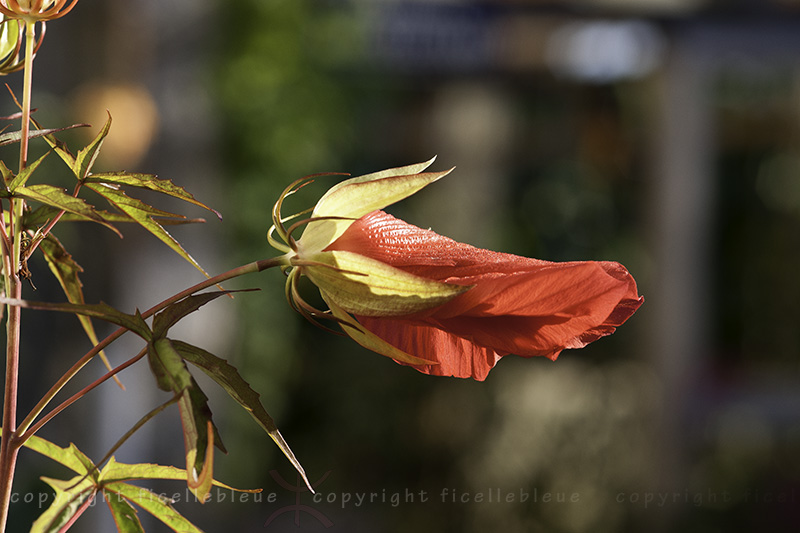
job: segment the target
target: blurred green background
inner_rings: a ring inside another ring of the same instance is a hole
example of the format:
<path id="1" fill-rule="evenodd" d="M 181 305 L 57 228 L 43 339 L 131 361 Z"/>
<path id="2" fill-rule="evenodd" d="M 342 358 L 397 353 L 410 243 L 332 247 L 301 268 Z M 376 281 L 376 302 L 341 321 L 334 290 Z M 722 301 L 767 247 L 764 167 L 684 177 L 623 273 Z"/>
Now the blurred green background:
<path id="1" fill-rule="evenodd" d="M 181 483 L 156 486 L 207 531 L 680 532 L 794 531 L 800 524 L 800 327 L 800 3 L 789 0 L 751 1 L 672 0 L 436 1 L 215 0 L 142 2 L 82 0 L 66 18 L 52 22 L 36 62 L 34 106 L 47 126 L 88 121 L 97 129 L 107 108 L 115 120 L 100 163 L 104 169 L 154 172 L 185 187 L 223 213 L 224 221 L 177 228 L 173 232 L 212 274 L 275 254 L 265 242 L 271 206 L 286 184 L 306 174 L 327 171 L 360 174 L 438 157 L 435 169 L 457 167 L 452 175 L 390 210 L 412 222 L 477 246 L 550 260 L 617 260 L 633 273 L 647 302 L 616 334 L 579 351 L 565 351 L 557 361 L 505 357 L 483 383 L 425 376 L 307 324 L 285 304 L 282 274 L 270 271 L 232 284 L 262 290 L 210 305 L 186 322 L 181 337 L 229 359 L 259 392 L 319 493 L 296 493 L 296 475 L 266 435 L 214 385 L 202 380 L 229 454 L 218 458 L 216 476 L 235 487 L 263 487 L 262 497 L 232 503 L 228 492 L 203 506 L 188 501 Z M 141 310 L 200 279 L 199 274 L 153 239 L 132 229 L 121 242 L 104 229 L 77 226 L 56 231 L 83 267 L 87 299 Z M 64 445 L 71 441 L 96 460 L 146 411 L 165 400 L 143 364 L 122 374 L 127 393 L 109 384 L 44 428 L 42 435 Z M 24 406 L 31 405 L 87 346 L 71 317 L 27 313 L 30 357 L 22 362 Z M 170 410 L 117 452 L 118 460 L 183 464 L 178 414 Z M 25 454 L 15 490 L 23 500 L 45 490 L 37 475 L 58 475 L 47 461 Z M 76 524 L 74 531 L 114 531 L 100 504 Z M 61 299 L 41 265 L 27 298 Z M 40 511 L 35 502 L 19 501 L 11 511 L 20 532 Z M 324 178 L 291 205 L 303 209 L 327 186 Z M 134 340 L 109 353 L 120 362 L 140 349 Z M 87 370 L 86 382 L 103 372 L 99 364 Z M 167 531 L 159 522 L 147 522 L 147 531 Z M 65 137 L 79 144 L 87 139 L 75 131 Z M 18 92 L 19 74 L 5 80 Z"/>

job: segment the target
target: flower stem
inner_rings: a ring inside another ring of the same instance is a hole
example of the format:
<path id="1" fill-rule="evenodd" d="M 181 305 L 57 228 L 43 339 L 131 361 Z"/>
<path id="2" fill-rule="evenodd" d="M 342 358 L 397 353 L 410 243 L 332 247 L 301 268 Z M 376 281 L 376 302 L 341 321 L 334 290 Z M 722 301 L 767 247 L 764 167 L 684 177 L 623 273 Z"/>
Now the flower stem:
<path id="1" fill-rule="evenodd" d="M 9 508 L 17 455 L 21 442 L 17 442 L 16 414 L 18 395 L 18 378 L 20 347 L 21 313 L 18 306 L 9 306 L 7 316 L 6 359 L 4 402 L 2 420 L 3 431 L 0 444 L 0 531 L 5 531 Z M 25 52 L 19 171 L 23 171 L 27 165 L 30 124 L 33 58 L 35 47 L 35 21 L 25 21 L 26 43 Z M 11 258 L 3 261 L 6 293 L 7 297 L 21 299 L 21 285 L 18 273 L 20 268 L 23 205 L 23 199 L 10 199 L 11 209 L 11 231 L 12 241 Z"/>

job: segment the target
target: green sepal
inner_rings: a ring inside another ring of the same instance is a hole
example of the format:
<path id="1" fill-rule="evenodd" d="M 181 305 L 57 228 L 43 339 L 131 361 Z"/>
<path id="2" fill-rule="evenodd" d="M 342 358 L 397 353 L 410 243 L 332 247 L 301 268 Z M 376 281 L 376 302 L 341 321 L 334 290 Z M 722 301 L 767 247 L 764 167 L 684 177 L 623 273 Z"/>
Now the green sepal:
<path id="1" fill-rule="evenodd" d="M 341 182 L 329 189 L 317 203 L 310 218 L 336 217 L 309 222 L 298 244 L 298 249 L 309 251 L 318 251 L 325 248 L 343 234 L 353 221 L 373 211 L 384 208 L 414 194 L 423 188 L 450 173 L 452 169 L 440 172 L 420 173 L 434 161 L 432 159 L 425 163 L 392 169 L 349 179 Z"/>
<path id="2" fill-rule="evenodd" d="M 379 337 L 361 325 L 356 318 L 352 316 L 339 306 L 329 297 L 323 293 L 322 296 L 334 316 L 339 320 L 339 324 L 342 330 L 357 343 L 363 347 L 369 350 L 400 362 L 412 365 L 438 365 L 439 363 L 435 361 L 431 361 L 411 355 L 403 351 Z"/>
<path id="3" fill-rule="evenodd" d="M 345 251 L 329 251 L 312 254 L 297 262 L 303 269 L 303 273 L 318 287 L 320 291 L 348 313 L 366 316 L 400 316 L 420 312 L 443 304 L 471 287 L 444 283 L 416 276 L 381 262 L 356 253 Z"/>

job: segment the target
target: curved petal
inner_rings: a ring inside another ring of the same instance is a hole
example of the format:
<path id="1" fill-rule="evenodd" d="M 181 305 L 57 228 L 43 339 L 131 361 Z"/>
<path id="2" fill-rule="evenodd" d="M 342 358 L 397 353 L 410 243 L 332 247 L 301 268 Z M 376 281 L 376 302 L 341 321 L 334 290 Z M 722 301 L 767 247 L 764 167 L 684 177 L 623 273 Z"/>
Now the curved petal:
<path id="1" fill-rule="evenodd" d="M 378 337 L 405 353 L 439 363 L 435 365 L 419 365 L 411 364 L 395 359 L 398 363 L 410 366 L 423 373 L 440 376 L 451 376 L 463 378 L 472 378 L 483 381 L 502 355 L 489 348 L 483 347 L 458 336 L 430 325 L 415 323 L 411 321 L 365 317 L 358 317 L 360 324 Z"/>
<path id="2" fill-rule="evenodd" d="M 472 289 L 435 308 L 402 317 L 403 320 L 358 319 L 378 335 L 409 353 L 440 362 L 443 366 L 437 370 L 449 375 L 464 374 L 457 363 L 448 363 L 449 358 L 456 357 L 445 345 L 458 345 L 471 366 L 485 368 L 487 363 L 477 364 L 474 359 L 486 360 L 485 353 L 502 354 L 512 353 L 523 356 L 546 356 L 554 360 L 563 349 L 578 348 L 613 332 L 633 314 L 643 301 L 638 295 L 635 280 L 619 263 L 595 261 L 556 263 L 480 249 L 414 226 L 377 210 L 359 219 L 327 250 L 349 250 L 422 277 L 460 285 L 473 285 Z M 435 347 L 446 351 L 439 358 L 418 339 L 426 337 L 436 339 Z M 403 340 L 409 331 L 415 331 L 415 339 Z M 433 328 L 424 334 L 410 327 Z"/>

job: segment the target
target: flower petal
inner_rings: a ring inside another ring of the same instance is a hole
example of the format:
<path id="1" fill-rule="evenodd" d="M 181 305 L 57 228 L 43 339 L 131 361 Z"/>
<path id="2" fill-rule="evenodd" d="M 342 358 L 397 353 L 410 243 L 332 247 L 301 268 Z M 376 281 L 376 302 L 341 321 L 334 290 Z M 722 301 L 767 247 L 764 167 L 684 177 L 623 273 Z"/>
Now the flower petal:
<path id="1" fill-rule="evenodd" d="M 417 227 L 379 211 L 366 215 L 352 225 L 344 235 L 330 246 L 329 250 L 351 250 L 418 276 L 449 283 L 472 285 L 472 289 L 437 307 L 417 312 L 392 321 L 358 319 L 376 334 L 403 350 L 421 357 L 439 361 L 442 366 L 437 371 L 463 373 L 463 363 L 450 364 L 446 360 L 455 356 L 448 348 L 440 358 L 416 340 L 405 341 L 410 325 L 433 328 L 436 332 L 424 334 L 439 340 L 437 346 L 458 345 L 463 350 L 465 345 L 473 345 L 464 352 L 471 369 L 485 368 L 489 359 L 485 351 L 500 355 L 511 353 L 523 356 L 546 356 L 554 360 L 564 348 L 579 348 L 616 330 L 642 303 L 634 280 L 623 266 L 617 263 L 596 261 L 555 263 L 475 248 Z M 392 327 L 404 332 L 398 335 Z"/>
<path id="2" fill-rule="evenodd" d="M 401 350 L 377 336 L 368 329 L 361 326 L 357 320 L 340 307 L 329 297 L 325 293 L 321 293 L 323 298 L 328 305 L 333 316 L 337 318 L 342 329 L 346 334 L 362 346 L 372 351 L 393 359 L 403 364 L 422 366 L 426 367 L 431 366 L 437 366 L 436 362 L 423 359 L 413 356 Z"/>
<path id="3" fill-rule="evenodd" d="M 430 325 L 417 323 L 401 319 L 384 319 L 369 317 L 358 317 L 361 325 L 381 339 L 405 353 L 409 353 L 425 359 L 436 361 L 437 365 L 420 365 L 406 362 L 395 358 L 399 363 L 411 366 L 422 373 L 440 376 L 452 376 L 462 378 L 472 378 L 483 382 L 489 372 L 504 354 L 500 354 L 489 348 L 478 345 L 466 339 Z"/>
<path id="4" fill-rule="evenodd" d="M 468 291 L 470 287 L 445 283 L 416 276 L 356 253 L 344 251 L 328 251 L 311 254 L 292 263 L 302 268 L 304 273 L 318 288 L 347 312 L 367 316 L 390 316 L 405 315 L 423 311 L 432 307 L 440 306 L 463 292 Z"/>

